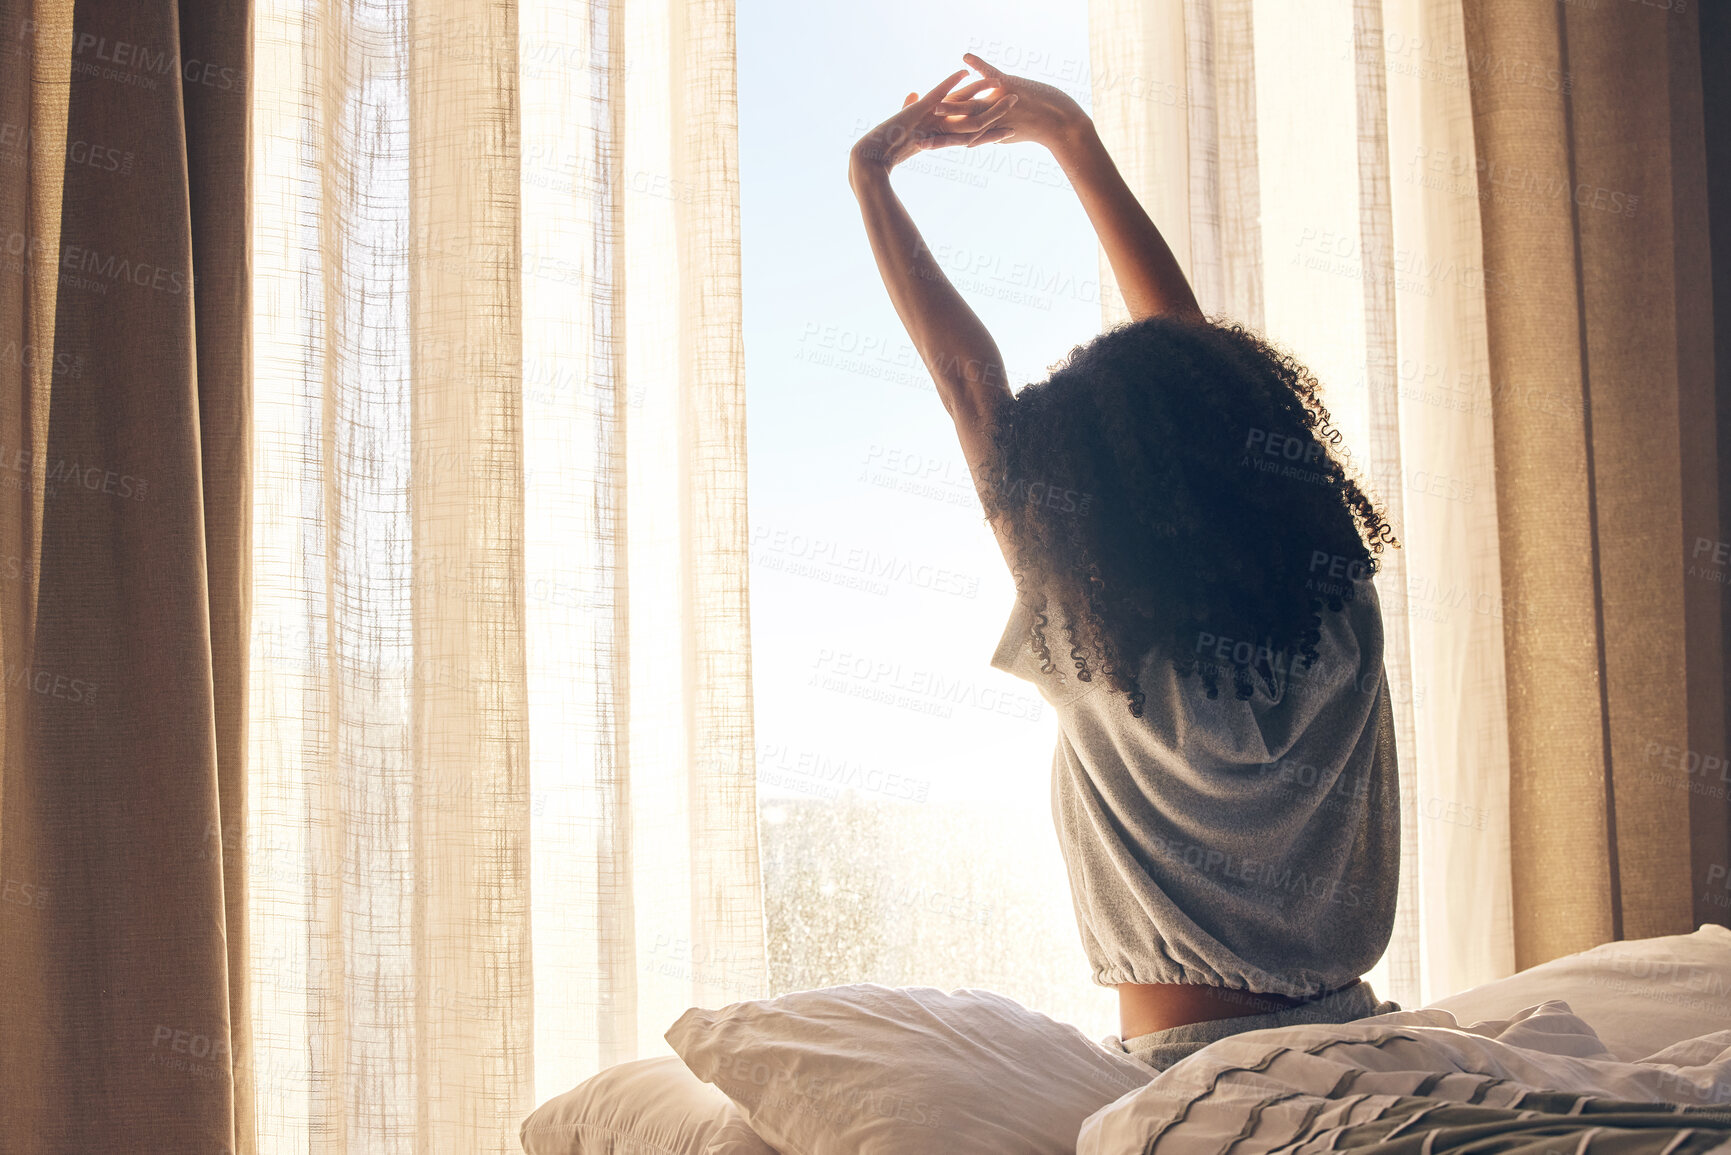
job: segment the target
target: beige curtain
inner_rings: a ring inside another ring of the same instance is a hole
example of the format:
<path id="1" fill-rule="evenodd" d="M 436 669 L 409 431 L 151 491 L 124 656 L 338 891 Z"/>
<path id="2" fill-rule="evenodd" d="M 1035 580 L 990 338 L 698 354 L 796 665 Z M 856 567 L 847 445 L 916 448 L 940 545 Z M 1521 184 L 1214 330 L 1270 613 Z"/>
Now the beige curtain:
<path id="1" fill-rule="evenodd" d="M 685 1008 L 763 994 L 763 923 L 757 855 L 745 561 L 743 393 L 731 5 L 697 1 L 659 5 L 481 0 L 260 0 L 256 18 L 255 182 L 257 439 L 251 842 L 260 1148 L 270 1150 L 516 1151 L 518 1122 L 537 1103 L 607 1064 L 662 1050 L 661 1033 Z"/>
<path id="2" fill-rule="evenodd" d="M 1507 634 L 1517 959 L 1525 965 L 1609 939 L 1671 933 L 1728 916 L 1711 889 L 1731 858 L 1724 820 L 1724 703 L 1721 601 L 1726 566 L 1697 543 L 1721 541 L 1715 409 L 1700 46 L 1696 12 L 1627 5 L 1509 7 L 1467 2 L 1468 45 L 1486 64 L 1474 94 L 1473 126 L 1486 167 L 1485 262 L 1507 272 L 1512 288 L 1489 324 L 1492 377 L 1510 383 L 1496 406 L 1498 503 L 1504 522 L 1504 583 L 1537 612 Z M 1568 885 L 1559 885 L 1558 863 L 1573 863 Z"/>
<path id="3" fill-rule="evenodd" d="M 1701 761 L 1723 751 L 1719 584 L 1685 574 L 1698 539 L 1718 540 L 1710 327 L 1705 225 L 1698 42 L 1692 16 L 1636 6 L 1369 0 L 1320 5 L 1289 0 L 1093 0 L 1090 25 L 1095 121 L 1196 283 L 1204 308 L 1258 325 L 1317 369 L 1329 406 L 1405 546 L 1387 557 L 1381 579 L 1404 797 L 1402 897 L 1390 950 L 1371 978 L 1411 1006 L 1606 939 L 1678 932 L 1725 913 L 1702 898 L 1712 864 L 1729 861 L 1720 796 L 1700 791 Z M 1126 316 L 1115 290 L 1104 294 L 1106 324 Z"/>
<path id="4" fill-rule="evenodd" d="M 0 6 L 0 185 L 6 265 L 0 276 L 0 414 L 0 600 L 5 756 L 0 782 L 0 1103 L 0 1151 L 250 1150 L 249 1042 L 245 868 L 235 848 L 244 835 L 246 658 L 250 551 L 247 158 L 248 23 L 246 5 L 163 0 L 81 3 L 11 0 Z"/>

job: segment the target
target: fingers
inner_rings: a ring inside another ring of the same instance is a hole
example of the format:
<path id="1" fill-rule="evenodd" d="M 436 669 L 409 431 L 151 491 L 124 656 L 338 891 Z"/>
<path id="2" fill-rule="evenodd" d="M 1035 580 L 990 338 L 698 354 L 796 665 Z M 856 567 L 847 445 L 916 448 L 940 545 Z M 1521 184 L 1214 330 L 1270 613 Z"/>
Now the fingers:
<path id="1" fill-rule="evenodd" d="M 963 59 L 989 79 L 1001 79 L 1005 77 L 1004 73 L 975 54 L 971 53 L 963 53 Z"/>
<path id="2" fill-rule="evenodd" d="M 963 89 L 957 90 L 933 106 L 933 111 L 943 115 L 963 115 L 978 112 L 990 107 L 992 103 L 1008 95 L 1001 86 L 991 90 L 991 96 L 980 96 Z"/>
<path id="3" fill-rule="evenodd" d="M 949 93 L 945 99 L 945 103 L 956 102 L 965 100 L 984 90 L 1001 87 L 998 81 L 993 78 L 989 77 L 975 80 Z"/>
<path id="4" fill-rule="evenodd" d="M 926 94 L 924 101 L 934 104 L 950 90 L 960 78 L 966 75 L 969 70 L 965 68 L 952 74 Z"/>
<path id="5" fill-rule="evenodd" d="M 902 108 L 905 108 L 917 101 L 918 97 L 917 93 L 910 92 L 904 100 Z"/>
<path id="6" fill-rule="evenodd" d="M 973 132 L 986 128 L 1005 115 L 1016 102 L 1018 97 L 1014 94 L 1010 94 L 995 102 L 983 110 L 944 121 L 944 129 L 954 132 Z"/>
<path id="7" fill-rule="evenodd" d="M 963 116 L 981 113 L 992 107 L 993 99 L 976 99 L 969 101 L 942 101 L 933 107 L 932 112 L 940 116 Z"/>

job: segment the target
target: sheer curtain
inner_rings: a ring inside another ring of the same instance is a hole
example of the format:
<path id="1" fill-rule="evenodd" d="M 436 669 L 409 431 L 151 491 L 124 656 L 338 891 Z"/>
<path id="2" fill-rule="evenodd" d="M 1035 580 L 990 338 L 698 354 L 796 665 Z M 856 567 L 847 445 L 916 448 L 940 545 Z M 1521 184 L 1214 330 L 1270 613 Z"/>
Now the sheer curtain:
<path id="1" fill-rule="evenodd" d="M 260 1147 L 267 1150 L 517 1150 L 516 1124 L 536 1103 L 607 1064 L 635 1057 L 685 1008 L 763 994 L 744 564 L 742 391 L 730 7 L 726 4 L 517 3 L 512 0 L 263 0 L 256 9 L 254 264 L 257 402 L 250 869 Z"/>
<path id="2" fill-rule="evenodd" d="M 1091 10 L 1094 117 L 1194 281 L 1205 309 L 1249 321 L 1313 366 L 1359 470 L 1385 506 L 1404 548 L 1386 556 L 1381 579 L 1403 792 L 1402 896 L 1390 950 L 1371 978 L 1411 1006 L 1611 938 L 1682 932 L 1715 913 L 1702 895 L 1725 854 L 1725 798 L 1701 778 L 1703 758 L 1723 749 L 1719 588 L 1688 557 L 1718 519 L 1707 271 L 1697 238 L 1705 234 L 1698 43 L 1690 14 L 1622 5 L 1529 5 L 1451 0 L 1356 0 L 1326 5 L 1283 0 L 1094 0 Z M 1126 316 L 1115 290 L 1103 295 L 1106 324 Z"/>

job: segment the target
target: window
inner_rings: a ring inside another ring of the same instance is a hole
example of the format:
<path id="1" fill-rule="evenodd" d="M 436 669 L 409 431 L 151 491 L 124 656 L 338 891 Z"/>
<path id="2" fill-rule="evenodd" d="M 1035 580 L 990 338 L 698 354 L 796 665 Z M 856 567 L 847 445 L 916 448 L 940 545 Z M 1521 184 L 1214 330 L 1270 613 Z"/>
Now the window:
<path id="1" fill-rule="evenodd" d="M 1048 806 L 1056 717 L 1031 686 L 988 666 L 1013 602 L 1013 583 L 986 525 L 950 423 L 880 281 L 845 175 L 847 147 L 901 104 L 962 65 L 964 51 L 1061 87 L 1088 105 L 1087 3 L 922 6 L 907 0 L 868 9 L 764 0 L 739 5 L 740 131 L 749 430 L 753 667 L 762 843 L 773 991 L 855 982 L 995 989 L 1098 1037 L 1116 1030 L 1115 995 L 1090 981 Z M 1020 387 L 1100 330 L 1099 275 L 1093 231 L 1049 152 L 1028 142 L 932 151 L 898 168 L 894 183 L 939 262 L 993 332 Z M 811 45 L 849 45 L 841 55 Z"/>

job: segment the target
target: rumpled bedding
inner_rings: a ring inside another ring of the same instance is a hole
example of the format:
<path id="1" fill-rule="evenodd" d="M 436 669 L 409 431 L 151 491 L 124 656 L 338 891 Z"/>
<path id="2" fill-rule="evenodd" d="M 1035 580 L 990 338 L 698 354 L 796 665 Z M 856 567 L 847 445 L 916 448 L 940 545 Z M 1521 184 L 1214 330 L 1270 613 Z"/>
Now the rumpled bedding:
<path id="1" fill-rule="evenodd" d="M 1078 1155 L 1252 1155 L 1350 1150 L 1363 1155 L 1731 1155 L 1731 1030 L 1682 1041 L 1638 1062 L 1618 1061 L 1564 1001 L 1551 1001 L 1522 1011 L 1510 1019 L 1462 1025 L 1447 1010 L 1415 1010 L 1347 1023 L 1248 1032 L 1216 1043 L 1086 1118 L 1078 1138 Z"/>

